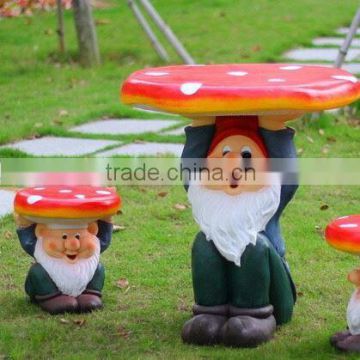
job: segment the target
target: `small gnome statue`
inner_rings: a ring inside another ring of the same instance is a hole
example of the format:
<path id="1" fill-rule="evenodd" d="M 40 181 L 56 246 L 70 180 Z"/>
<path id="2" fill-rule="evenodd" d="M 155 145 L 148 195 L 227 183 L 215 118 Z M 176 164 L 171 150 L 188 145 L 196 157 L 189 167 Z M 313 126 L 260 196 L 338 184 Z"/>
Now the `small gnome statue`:
<path id="1" fill-rule="evenodd" d="M 112 229 L 111 216 L 116 213 L 120 205 L 120 197 L 111 189 L 87 186 L 46 186 L 21 189 L 15 197 L 15 219 L 17 226 L 17 232 L 22 248 L 37 261 L 31 266 L 25 282 L 25 290 L 31 301 L 38 304 L 45 311 L 51 314 L 57 314 L 67 312 L 89 312 L 102 308 L 101 292 L 104 284 L 105 273 L 104 268 L 99 261 L 100 253 L 107 249 L 111 241 Z"/>
<path id="2" fill-rule="evenodd" d="M 356 289 L 353 293 L 349 301 L 346 314 L 348 329 L 337 333 L 331 337 L 330 342 L 333 346 L 339 350 L 347 352 L 360 352 L 360 268 L 352 270 L 348 275 L 348 280 L 355 285 Z M 338 250 L 353 254 L 360 255 L 360 215 L 352 215 L 338 218 L 331 222 L 326 228 L 325 235 L 328 244 Z"/>

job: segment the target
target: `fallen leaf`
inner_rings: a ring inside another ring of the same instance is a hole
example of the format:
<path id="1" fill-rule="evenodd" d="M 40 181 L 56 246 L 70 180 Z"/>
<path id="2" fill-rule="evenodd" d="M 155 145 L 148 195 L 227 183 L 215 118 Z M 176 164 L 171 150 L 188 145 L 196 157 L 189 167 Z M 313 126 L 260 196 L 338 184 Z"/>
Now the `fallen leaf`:
<path id="1" fill-rule="evenodd" d="M 163 192 L 159 192 L 158 195 L 160 197 L 166 197 L 168 194 L 168 192 L 164 191 Z"/>
<path id="2" fill-rule="evenodd" d="M 297 291 L 297 296 L 300 297 L 301 297 L 305 294 L 301 291 L 299 291 L 298 293 Z"/>
<path id="3" fill-rule="evenodd" d="M 44 29 L 44 34 L 47 35 L 53 35 L 53 30 L 51 29 L 46 29 L 45 31 Z"/>
<path id="4" fill-rule="evenodd" d="M 309 141 L 307 142 L 314 143 L 314 141 L 312 137 L 308 136 L 306 136 L 306 139 Z"/>
<path id="5" fill-rule="evenodd" d="M 62 109 L 62 110 L 59 111 L 59 116 L 68 116 L 68 114 L 69 114 L 67 110 Z"/>
<path id="6" fill-rule="evenodd" d="M 118 335 L 122 337 L 127 340 L 129 337 L 131 333 L 131 332 L 127 330 L 122 326 L 120 325 L 117 330 Z"/>
<path id="7" fill-rule="evenodd" d="M 325 145 L 321 150 L 322 153 L 325 154 L 329 153 L 329 146 L 327 146 Z"/>
<path id="8" fill-rule="evenodd" d="M 77 325 L 81 327 L 85 324 L 86 320 L 87 319 L 74 319 L 73 322 L 76 326 Z"/>
<path id="9" fill-rule="evenodd" d="M 96 25 L 106 25 L 111 23 L 112 22 L 108 19 L 97 19 L 95 22 Z"/>
<path id="10" fill-rule="evenodd" d="M 331 143 L 335 143 L 337 141 L 335 137 L 333 136 L 328 136 L 326 139 L 327 141 Z"/>
<path id="11" fill-rule="evenodd" d="M 70 321 L 64 318 L 62 318 L 58 321 L 62 324 L 69 324 L 70 322 Z"/>
<path id="12" fill-rule="evenodd" d="M 174 205 L 174 208 L 181 211 L 186 210 L 187 206 L 186 208 L 186 205 L 178 203 Z"/>
<path id="13" fill-rule="evenodd" d="M 113 233 L 119 232 L 119 231 L 127 229 L 125 228 L 127 227 L 120 225 L 118 225 L 114 224 L 113 227 Z"/>
<path id="14" fill-rule="evenodd" d="M 315 227 L 316 234 L 317 233 L 321 236 L 323 237 L 324 236 L 324 232 L 321 226 L 317 225 Z"/>
<path id="15" fill-rule="evenodd" d="M 299 148 L 297 151 L 297 155 L 301 155 L 304 151 L 304 149 L 303 148 Z"/>
<path id="16" fill-rule="evenodd" d="M 257 52 L 262 50 L 262 47 L 261 46 L 257 44 L 257 45 L 254 46 L 250 49 L 254 52 Z"/>
<path id="17" fill-rule="evenodd" d="M 329 209 L 329 206 L 326 204 L 324 204 L 320 206 L 320 210 L 324 211 L 325 210 Z"/>
<path id="18" fill-rule="evenodd" d="M 120 278 L 116 283 L 116 285 L 120 288 L 124 289 L 128 287 L 129 285 L 129 281 L 125 278 Z"/>
<path id="19" fill-rule="evenodd" d="M 4 236 L 6 240 L 9 240 L 13 238 L 13 233 L 11 231 L 7 230 L 4 232 Z"/>
<path id="20" fill-rule="evenodd" d="M 320 136 L 324 136 L 325 132 L 323 129 L 319 129 L 319 131 L 318 131 Z"/>
<path id="21" fill-rule="evenodd" d="M 43 123 L 41 122 L 36 122 L 34 125 L 35 128 L 39 128 L 43 127 Z"/>
<path id="22" fill-rule="evenodd" d="M 58 119 L 54 119 L 52 122 L 54 123 L 52 124 L 58 125 L 62 125 L 63 123 L 64 122 Z"/>

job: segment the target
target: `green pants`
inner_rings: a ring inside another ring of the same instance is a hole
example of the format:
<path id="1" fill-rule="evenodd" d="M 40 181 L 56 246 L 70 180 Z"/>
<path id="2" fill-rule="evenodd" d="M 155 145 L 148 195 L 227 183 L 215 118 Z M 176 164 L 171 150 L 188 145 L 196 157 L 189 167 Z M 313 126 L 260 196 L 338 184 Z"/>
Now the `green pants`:
<path id="1" fill-rule="evenodd" d="M 25 290 L 31 300 L 34 300 L 36 296 L 44 297 L 53 295 L 59 293 L 59 290 L 44 268 L 38 263 L 35 263 L 30 269 L 25 282 Z M 105 274 L 105 270 L 102 264 L 99 263 L 93 278 L 87 286 L 87 290 L 93 290 L 101 292 L 104 284 Z"/>
<path id="2" fill-rule="evenodd" d="M 195 239 L 192 250 L 192 271 L 195 302 L 200 305 L 211 306 L 229 304 L 239 308 L 258 308 L 272 304 L 274 308 L 274 315 L 278 324 L 287 322 L 291 319 L 295 297 L 293 291 L 291 279 L 282 260 L 266 237 L 259 234 L 256 245 L 248 245 L 241 257 L 241 267 L 237 266 L 232 262 L 226 260 L 219 252 L 212 241 L 207 241 L 204 234 L 200 232 Z"/>

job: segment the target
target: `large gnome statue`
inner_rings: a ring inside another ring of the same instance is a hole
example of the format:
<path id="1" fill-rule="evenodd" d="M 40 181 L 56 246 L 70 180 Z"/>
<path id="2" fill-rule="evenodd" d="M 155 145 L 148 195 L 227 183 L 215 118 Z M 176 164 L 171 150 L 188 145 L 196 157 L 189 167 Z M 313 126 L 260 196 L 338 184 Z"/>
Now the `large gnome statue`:
<path id="1" fill-rule="evenodd" d="M 314 66 L 305 66 L 290 64 L 229 64 L 231 65 L 175 66 L 140 70 L 131 75 L 122 86 L 122 99 L 125 104 L 184 115 L 193 120 L 192 126 L 186 128 L 186 142 L 182 156 L 183 168 L 193 168 L 186 185 L 194 216 L 201 230 L 196 236 L 192 250 L 192 270 L 195 301 L 193 316 L 182 328 L 183 342 L 202 345 L 222 344 L 237 347 L 254 347 L 272 338 L 276 326 L 288 322 L 291 318 L 296 296 L 295 288 L 285 259 L 285 247 L 278 220 L 297 189 L 296 152 L 293 143 L 294 130 L 285 127 L 285 122 L 307 112 L 344 106 L 360 97 L 360 85 L 355 77 L 343 70 Z M 253 168 L 254 172 L 267 174 L 268 181 L 248 183 L 233 172 L 238 169 Z M 204 181 L 195 174 L 215 172 L 217 161 L 224 176 L 219 184 Z"/>
<path id="2" fill-rule="evenodd" d="M 206 157 L 210 160 L 216 158 L 226 158 L 223 171 L 228 181 L 216 189 L 189 183 L 188 196 L 192 206 L 194 216 L 201 230 L 196 237 L 193 245 L 192 256 L 193 285 L 195 298 L 194 317 L 185 324 L 182 334 L 184 342 L 199 344 L 213 344 L 221 342 L 230 346 L 255 346 L 270 339 L 275 331 L 276 325 L 288 322 L 291 318 L 296 296 L 294 286 L 284 259 L 285 249 L 279 227 L 279 216 L 296 191 L 297 184 L 280 186 L 279 182 L 274 177 L 268 185 L 259 184 L 253 188 L 236 179 L 232 172 L 235 167 L 251 166 L 255 171 L 259 170 L 260 158 L 273 157 L 295 157 L 295 152 L 292 140 L 295 132 L 289 128 L 281 128 L 275 131 L 266 129 L 268 119 L 264 118 L 260 120 L 256 116 L 218 117 L 215 123 L 207 125 L 186 127 L 187 138 L 183 154 L 184 159 Z"/>

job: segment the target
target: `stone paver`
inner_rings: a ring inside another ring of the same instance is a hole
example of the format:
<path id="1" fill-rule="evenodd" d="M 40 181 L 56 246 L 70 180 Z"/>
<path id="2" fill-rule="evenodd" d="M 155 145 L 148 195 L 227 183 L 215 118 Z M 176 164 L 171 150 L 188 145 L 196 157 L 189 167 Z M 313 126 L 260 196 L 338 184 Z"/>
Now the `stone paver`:
<path id="1" fill-rule="evenodd" d="M 334 62 L 338 54 L 339 50 L 338 48 L 305 48 L 303 49 L 298 49 L 290 50 L 283 55 L 288 59 L 296 61 L 329 61 Z M 350 49 L 347 55 L 346 60 L 351 61 L 355 59 L 356 57 L 360 56 L 360 49 Z"/>
<path id="2" fill-rule="evenodd" d="M 342 28 L 337 29 L 336 33 L 340 35 L 347 35 L 349 31 L 349 27 L 340 27 Z M 358 27 L 357 31 L 357 35 L 360 35 L 360 30 Z"/>
<path id="3" fill-rule="evenodd" d="M 336 46 L 340 47 L 343 44 L 344 40 L 343 38 L 339 37 L 322 37 L 320 38 L 315 38 L 312 42 L 313 45 L 318 46 Z M 360 47 L 360 40 L 359 38 L 355 38 L 352 40 L 351 47 Z"/>
<path id="4" fill-rule="evenodd" d="M 360 63 L 346 63 L 342 66 L 342 70 L 343 69 L 354 74 L 360 74 Z"/>
<path id="5" fill-rule="evenodd" d="M 161 135 L 184 135 L 185 133 L 185 127 L 182 127 L 174 129 L 168 131 L 162 132 Z"/>
<path id="6" fill-rule="evenodd" d="M 90 134 L 122 135 L 123 134 L 139 134 L 149 132 L 157 132 L 180 123 L 175 120 L 156 120 L 150 119 L 146 120 L 132 119 L 110 119 L 106 120 L 92 122 L 88 123 L 72 128 L 71 131 Z"/>
<path id="7" fill-rule="evenodd" d="M 16 149 L 31 155 L 38 156 L 75 156 L 89 154 L 109 146 L 122 144 L 118 141 L 100 140 L 58 137 L 44 137 L 39 139 L 25 140 L 3 146 L 0 148 L 9 148 Z"/>
<path id="8" fill-rule="evenodd" d="M 139 156 L 141 155 L 154 156 L 169 154 L 172 154 L 180 157 L 183 149 L 183 144 L 163 143 L 147 142 L 145 143 L 134 143 L 125 145 L 121 147 L 116 148 L 106 151 L 98 153 L 97 156 L 106 157 L 110 157 L 116 155 Z"/>
<path id="9" fill-rule="evenodd" d="M 15 193 L 14 191 L 2 190 L 0 188 L 0 218 L 4 216 L 13 212 L 13 203 L 15 195 Z"/>

